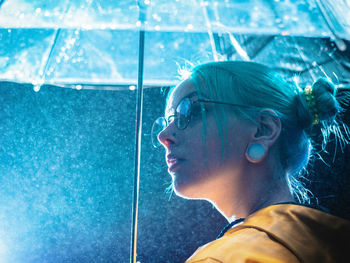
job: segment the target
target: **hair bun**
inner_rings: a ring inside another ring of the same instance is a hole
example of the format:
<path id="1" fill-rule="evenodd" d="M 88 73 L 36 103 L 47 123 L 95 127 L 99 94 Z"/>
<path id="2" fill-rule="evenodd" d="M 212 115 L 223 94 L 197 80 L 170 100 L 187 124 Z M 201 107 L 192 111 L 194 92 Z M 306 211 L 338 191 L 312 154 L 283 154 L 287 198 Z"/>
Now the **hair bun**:
<path id="1" fill-rule="evenodd" d="M 320 78 L 308 90 L 304 89 L 304 92 L 299 93 L 296 97 L 296 109 L 297 117 L 300 127 L 304 129 L 310 128 L 314 124 L 319 122 L 317 121 L 322 121 L 328 123 L 332 123 L 340 110 L 340 106 L 335 96 L 336 90 L 335 86 L 328 80 L 324 78 Z"/>

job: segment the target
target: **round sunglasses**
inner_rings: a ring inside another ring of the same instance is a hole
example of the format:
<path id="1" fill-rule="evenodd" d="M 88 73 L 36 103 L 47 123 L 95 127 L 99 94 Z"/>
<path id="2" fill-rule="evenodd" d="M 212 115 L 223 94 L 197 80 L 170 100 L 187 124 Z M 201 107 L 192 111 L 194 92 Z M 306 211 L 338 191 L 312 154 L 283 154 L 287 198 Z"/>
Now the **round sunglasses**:
<path id="1" fill-rule="evenodd" d="M 196 104 L 201 102 L 204 103 L 212 103 L 226 105 L 242 107 L 247 107 L 252 108 L 252 106 L 243 105 L 217 101 L 205 99 L 192 99 L 198 95 L 196 91 L 183 98 L 179 103 L 176 108 L 175 113 L 167 117 L 168 118 L 162 117 L 158 117 L 154 122 L 152 126 L 151 135 L 152 143 L 155 148 L 158 148 L 161 144 L 158 139 L 158 134 L 168 127 L 171 122 L 175 122 L 177 129 L 182 130 L 186 129 L 190 122 L 193 117 L 197 116 L 206 109 L 200 105 L 197 106 Z"/>

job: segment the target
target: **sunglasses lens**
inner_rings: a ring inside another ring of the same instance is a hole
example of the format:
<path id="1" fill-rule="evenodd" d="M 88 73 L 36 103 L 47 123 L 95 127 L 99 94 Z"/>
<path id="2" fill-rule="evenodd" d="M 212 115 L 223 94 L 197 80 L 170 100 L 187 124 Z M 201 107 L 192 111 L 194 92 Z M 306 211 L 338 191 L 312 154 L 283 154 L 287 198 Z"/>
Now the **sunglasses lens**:
<path id="1" fill-rule="evenodd" d="M 158 139 L 158 134 L 166 128 L 166 121 L 164 117 L 160 117 L 156 119 L 152 126 L 151 134 L 151 138 L 153 146 L 156 148 L 160 147 L 161 145 Z"/>
<path id="2" fill-rule="evenodd" d="M 177 117 L 176 124 L 179 129 L 185 129 L 190 121 L 191 115 L 191 100 L 188 98 L 184 98 L 179 104 L 176 109 L 176 115 Z"/>

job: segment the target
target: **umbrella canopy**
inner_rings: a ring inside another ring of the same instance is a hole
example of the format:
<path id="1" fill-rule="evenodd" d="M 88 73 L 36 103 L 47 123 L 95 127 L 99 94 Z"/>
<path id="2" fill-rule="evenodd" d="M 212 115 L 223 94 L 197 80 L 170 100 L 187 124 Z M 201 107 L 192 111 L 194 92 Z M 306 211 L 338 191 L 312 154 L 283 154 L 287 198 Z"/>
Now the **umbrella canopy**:
<path id="1" fill-rule="evenodd" d="M 230 59 L 240 59 L 264 62 L 273 53 L 273 66 L 296 72 L 302 72 L 324 62 L 324 53 L 333 53 L 323 47 L 324 39 L 331 39 L 342 52 L 346 49 L 346 40 L 350 40 L 349 1 L 324 0 L 272 1 L 263 0 L 217 1 L 181 0 L 173 1 L 145 0 L 138 5 L 136 1 L 82 0 L 69 1 L 19 0 L 8 1 L 2 0 L 0 8 L 0 80 L 30 83 L 35 85 L 54 84 L 135 85 L 137 81 L 137 55 L 138 31 L 141 27 L 147 32 L 145 50 L 145 70 L 144 81 L 146 85 L 171 85 L 177 81 L 178 69 L 190 64 L 197 64 L 209 61 L 227 59 L 227 52 L 231 54 Z M 144 9 L 146 19 L 143 26 L 139 20 L 139 5 Z M 275 35 L 279 41 L 286 35 L 287 46 L 275 42 Z M 217 49 L 224 41 L 232 50 Z M 259 49 L 270 45 L 270 50 L 260 53 Z M 253 44 L 250 42 L 252 34 L 256 38 Z M 255 55 L 246 53 L 253 48 Z M 272 37 L 272 41 L 266 41 L 266 36 Z M 231 56 L 234 51 L 238 56 Z"/>

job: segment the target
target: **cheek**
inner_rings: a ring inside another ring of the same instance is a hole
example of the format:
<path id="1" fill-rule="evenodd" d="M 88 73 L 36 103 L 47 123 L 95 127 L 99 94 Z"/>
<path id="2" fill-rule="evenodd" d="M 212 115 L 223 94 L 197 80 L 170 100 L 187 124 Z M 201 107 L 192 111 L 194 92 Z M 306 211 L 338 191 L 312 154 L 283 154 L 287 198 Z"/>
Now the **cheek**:
<path id="1" fill-rule="evenodd" d="M 242 128 L 239 123 L 235 125 L 228 125 L 227 129 L 229 129 L 225 131 L 225 137 L 219 134 L 218 130 L 215 126 L 214 132 L 209 132 L 208 130 L 206 144 L 204 148 L 206 155 L 208 159 L 213 165 L 218 166 L 222 166 L 228 164 L 230 166 L 241 163 L 245 157 L 245 153 L 248 143 L 248 137 L 246 132 Z"/>
<path id="2" fill-rule="evenodd" d="M 195 156 L 198 161 L 202 164 L 209 163 L 207 162 L 214 161 L 218 156 L 220 159 L 220 155 L 222 150 L 222 142 L 216 127 L 209 129 L 207 127 L 205 133 L 202 125 L 198 125 L 199 127 L 193 135 L 194 140 L 192 145 L 193 157 Z"/>
<path id="3" fill-rule="evenodd" d="M 205 137 L 202 141 L 200 145 L 199 154 L 197 155 L 200 160 L 201 164 L 205 167 L 205 171 L 210 174 L 211 173 L 219 168 L 222 162 L 225 158 L 225 142 L 224 144 L 216 127 L 209 130 L 207 129 Z"/>

